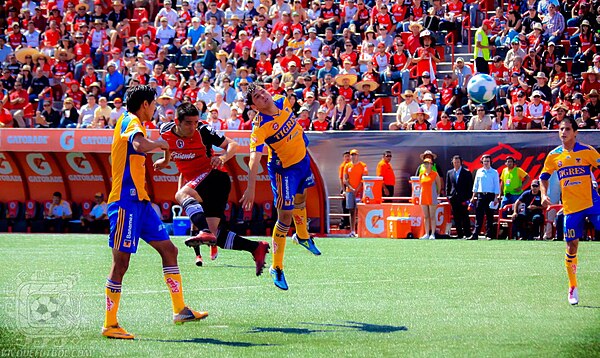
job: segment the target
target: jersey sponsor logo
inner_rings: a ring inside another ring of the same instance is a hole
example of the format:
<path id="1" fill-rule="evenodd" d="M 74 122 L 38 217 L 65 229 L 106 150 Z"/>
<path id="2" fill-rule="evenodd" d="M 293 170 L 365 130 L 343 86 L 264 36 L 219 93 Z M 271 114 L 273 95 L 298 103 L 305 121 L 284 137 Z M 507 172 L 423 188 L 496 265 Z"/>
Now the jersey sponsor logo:
<path id="1" fill-rule="evenodd" d="M 132 188 L 131 190 L 130 188 L 130 196 L 136 196 L 137 194 L 137 193 L 136 189 Z"/>
<path id="2" fill-rule="evenodd" d="M 192 152 L 193 153 L 186 153 L 186 154 L 178 152 L 173 152 L 171 156 L 171 159 L 174 160 L 190 160 L 195 158 L 196 156 L 196 154 Z"/>
<path id="3" fill-rule="evenodd" d="M 582 184 L 582 182 L 580 181 L 572 181 L 568 179 L 566 179 L 563 184 L 563 187 L 573 186 Z"/>
<path id="4" fill-rule="evenodd" d="M 179 139 L 177 140 L 176 141 L 176 146 L 181 149 L 182 148 L 183 148 L 185 144 L 183 140 Z"/>
<path id="5" fill-rule="evenodd" d="M 90 163 L 86 158 L 85 154 L 77 152 L 68 153 L 66 157 L 67 162 L 72 169 L 76 172 L 80 174 L 86 175 L 92 173 L 92 167 Z"/>
<path id="6" fill-rule="evenodd" d="M 568 167 L 558 170 L 558 176 L 560 180 L 573 177 L 585 175 L 589 175 L 590 171 L 589 167 L 583 166 L 571 166 L 573 167 Z"/>

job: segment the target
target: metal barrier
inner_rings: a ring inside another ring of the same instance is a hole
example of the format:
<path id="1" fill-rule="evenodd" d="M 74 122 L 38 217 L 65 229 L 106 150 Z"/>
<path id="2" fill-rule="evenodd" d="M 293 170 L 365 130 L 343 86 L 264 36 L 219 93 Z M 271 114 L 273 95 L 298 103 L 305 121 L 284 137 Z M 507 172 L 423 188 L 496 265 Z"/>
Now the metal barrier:
<path id="1" fill-rule="evenodd" d="M 451 47 L 451 60 L 452 64 L 454 64 L 455 58 L 455 36 L 454 32 L 450 31 L 445 37 L 446 45 Z"/>

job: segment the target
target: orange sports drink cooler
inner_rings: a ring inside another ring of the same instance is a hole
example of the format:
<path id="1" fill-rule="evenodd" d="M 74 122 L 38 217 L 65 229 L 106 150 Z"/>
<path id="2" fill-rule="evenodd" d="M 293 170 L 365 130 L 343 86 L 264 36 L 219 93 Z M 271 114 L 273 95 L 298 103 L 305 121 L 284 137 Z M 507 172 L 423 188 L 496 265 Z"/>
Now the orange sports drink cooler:
<path id="1" fill-rule="evenodd" d="M 383 177 L 379 176 L 363 176 L 363 194 L 362 201 L 366 204 L 382 204 L 382 199 Z"/>
<path id="2" fill-rule="evenodd" d="M 421 188 L 420 181 L 418 176 L 411 176 L 409 181 L 411 185 L 412 191 L 411 200 L 414 205 L 419 205 L 420 198 L 421 192 Z"/>

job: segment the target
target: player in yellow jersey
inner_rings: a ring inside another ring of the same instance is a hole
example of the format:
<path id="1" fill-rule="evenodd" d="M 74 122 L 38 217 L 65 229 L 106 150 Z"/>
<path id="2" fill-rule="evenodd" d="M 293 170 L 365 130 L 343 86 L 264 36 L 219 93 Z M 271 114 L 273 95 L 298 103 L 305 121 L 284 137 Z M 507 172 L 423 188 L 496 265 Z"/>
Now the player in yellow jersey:
<path id="1" fill-rule="evenodd" d="M 542 205 L 547 206 L 551 204 L 548 194 L 549 180 L 552 173 L 557 172 L 560 183 L 564 213 L 564 235 L 567 245 L 565 263 L 569 281 L 568 302 L 573 305 L 578 304 L 579 299 L 576 276 L 577 266 L 577 255 L 579 239 L 584 237 L 584 225 L 586 217 L 592 222 L 596 229 L 600 231 L 600 196 L 592 184 L 592 168 L 600 167 L 600 155 L 593 147 L 576 141 L 578 126 L 576 121 L 571 118 L 564 118 L 559 125 L 559 136 L 562 144 L 550 152 L 545 161 L 544 168 L 540 177 L 541 185 Z"/>
<path id="2" fill-rule="evenodd" d="M 159 252 L 162 260 L 164 278 L 170 293 L 173 307 L 173 319 L 175 323 L 180 323 L 202 319 L 207 316 L 208 312 L 197 312 L 187 307 L 184 302 L 181 277 L 177 262 L 178 250 L 171 241 L 162 222 L 152 207 L 145 186 L 145 171 L 146 154 L 156 149 L 165 149 L 165 156 L 169 155 L 167 142 L 161 139 L 155 141 L 147 138 L 143 123 L 152 119 L 156 105 L 155 101 L 156 91 L 149 86 L 134 86 L 127 91 L 127 110 L 118 120 L 115 126 L 111 150 L 112 164 L 112 187 L 108 202 L 108 213 L 110 225 L 109 245 L 112 249 L 113 260 L 105 291 L 106 309 L 102 335 L 110 338 L 125 339 L 134 339 L 133 335 L 129 333 L 118 324 L 117 315 L 121 293 L 121 283 L 128 268 L 131 254 L 136 252 L 140 237 Z"/>
<path id="3" fill-rule="evenodd" d="M 268 146 L 268 162 L 267 167 L 271 182 L 271 186 L 278 215 L 272 236 L 273 240 L 273 261 L 270 271 L 276 287 L 286 291 L 288 287 L 284 274 L 283 260 L 287 234 L 293 217 L 296 231 L 292 239 L 315 255 L 321 254 L 308 233 L 306 215 L 306 192 L 308 187 L 314 186 L 314 177 L 310 169 L 310 161 L 307 151 L 308 140 L 301 127 L 296 121 L 291 106 L 286 97 L 279 95 L 273 97 L 263 88 L 257 85 L 251 84 L 246 97 L 247 104 L 258 113 L 253 121 L 253 128 L 250 140 L 250 153 L 248 185 L 240 201 L 244 209 L 248 210 L 252 209 L 254 202 L 256 178 L 264 144 Z"/>

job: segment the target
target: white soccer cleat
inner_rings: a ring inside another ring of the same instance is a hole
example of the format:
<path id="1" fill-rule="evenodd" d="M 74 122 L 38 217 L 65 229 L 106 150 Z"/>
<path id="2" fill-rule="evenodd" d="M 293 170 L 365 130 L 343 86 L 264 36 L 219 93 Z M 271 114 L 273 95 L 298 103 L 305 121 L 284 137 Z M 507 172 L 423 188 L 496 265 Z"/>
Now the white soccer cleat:
<path id="1" fill-rule="evenodd" d="M 431 234 L 429 237 L 429 240 L 435 240 L 436 238 L 435 239 L 435 234 Z"/>
<path id="2" fill-rule="evenodd" d="M 421 237 L 420 240 L 427 240 L 429 239 L 429 235 L 427 233 Z"/>
<path id="3" fill-rule="evenodd" d="M 576 287 L 572 287 L 569 289 L 568 296 L 568 300 L 571 305 L 577 305 L 579 300 L 578 292 L 578 288 Z"/>

